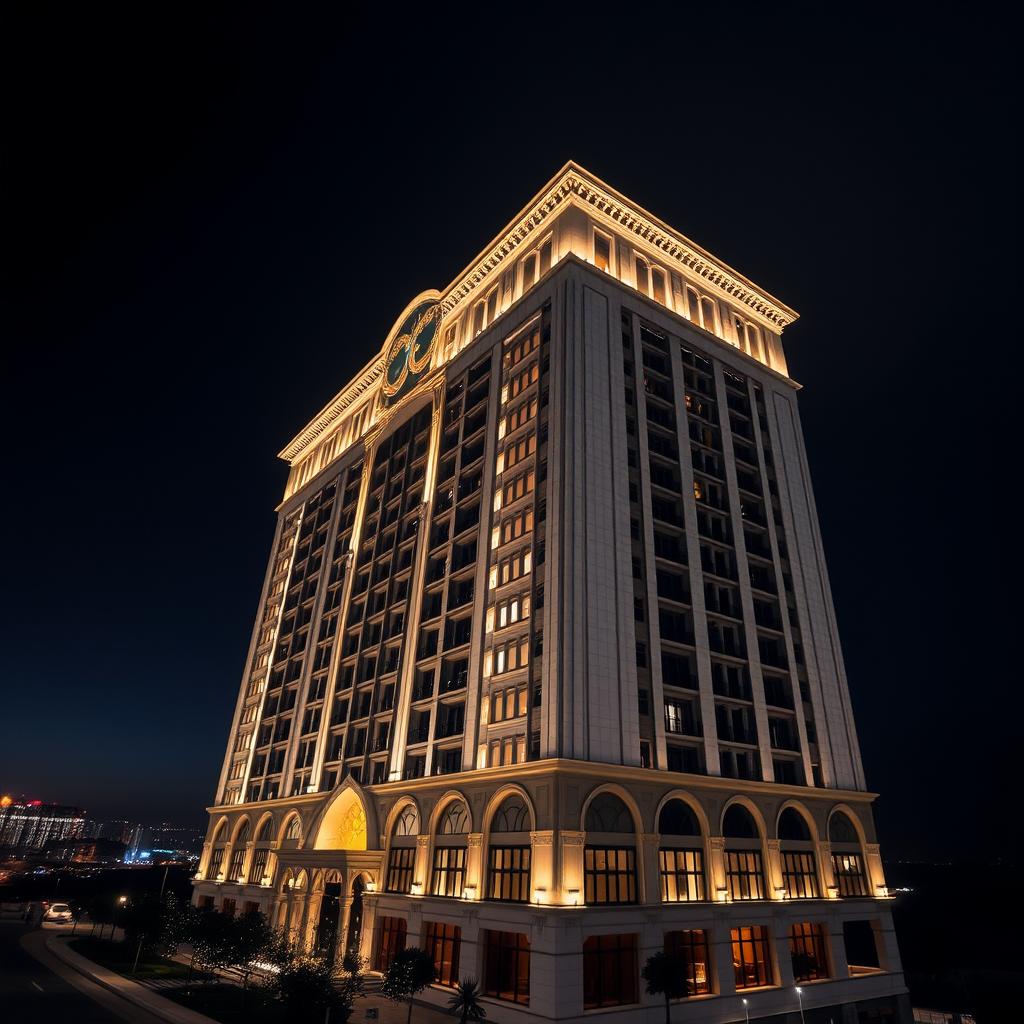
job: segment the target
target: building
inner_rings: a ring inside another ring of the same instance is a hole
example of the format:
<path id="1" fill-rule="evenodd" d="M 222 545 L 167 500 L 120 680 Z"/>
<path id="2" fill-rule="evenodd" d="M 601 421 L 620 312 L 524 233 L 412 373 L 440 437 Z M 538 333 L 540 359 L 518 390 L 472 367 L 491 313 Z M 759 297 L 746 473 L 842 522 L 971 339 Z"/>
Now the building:
<path id="1" fill-rule="evenodd" d="M 672 1009 L 674 1021 L 724 1022 L 806 1011 L 813 1020 L 909 1020 L 909 1010 L 856 736 L 796 404 L 780 337 L 796 313 L 583 169 L 569 162 L 444 291 L 426 291 L 411 301 L 367 366 L 280 453 L 291 467 L 195 888 L 196 902 L 232 912 L 259 908 L 304 948 L 356 950 L 380 971 L 403 945 L 421 945 L 435 956 L 438 984 L 427 997 L 441 1006 L 457 978 L 478 978 L 496 1024 L 536 1017 L 580 1021 L 598 1009 L 607 1021 L 647 1020 L 663 1012 L 638 977 L 646 958 L 667 946 L 686 960 L 688 995 Z"/>
<path id="2" fill-rule="evenodd" d="M 125 844 L 116 841 L 98 838 L 79 838 L 77 839 L 54 840 L 47 843 L 45 849 L 35 857 L 44 862 L 56 862 L 93 865 L 102 864 L 119 864 L 123 861 L 125 853 Z"/>
<path id="3" fill-rule="evenodd" d="M 7 795 L 0 800 L 0 850 L 16 855 L 33 850 L 40 850 L 50 841 L 79 837 L 82 833 L 85 817 L 85 811 L 74 807 L 44 803 L 39 800 L 15 800 Z"/>

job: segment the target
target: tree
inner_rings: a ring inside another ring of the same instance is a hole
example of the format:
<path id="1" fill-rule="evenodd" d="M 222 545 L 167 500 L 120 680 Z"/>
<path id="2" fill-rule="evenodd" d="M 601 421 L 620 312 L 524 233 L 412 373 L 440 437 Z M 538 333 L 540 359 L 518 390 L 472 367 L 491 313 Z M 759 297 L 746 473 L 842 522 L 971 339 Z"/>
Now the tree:
<path id="1" fill-rule="evenodd" d="M 646 983 L 646 991 L 652 995 L 664 995 L 666 1024 L 671 1024 L 671 999 L 684 997 L 687 993 L 686 978 L 686 964 L 681 958 L 660 950 L 651 956 L 644 965 L 641 974 Z"/>
<path id="2" fill-rule="evenodd" d="M 228 938 L 230 946 L 231 965 L 238 970 L 242 978 L 242 1006 L 244 1007 L 249 982 L 253 973 L 261 968 L 263 964 L 274 962 L 278 946 L 276 934 L 267 921 L 263 914 L 258 911 L 252 911 L 233 921 Z"/>
<path id="3" fill-rule="evenodd" d="M 460 1017 L 461 1024 L 466 1024 L 471 1021 L 480 1021 L 486 1019 L 486 1011 L 480 1001 L 480 993 L 477 980 L 463 980 L 457 985 L 455 993 L 450 997 L 448 1005 L 452 1014 Z"/>
<path id="4" fill-rule="evenodd" d="M 408 999 L 408 1009 L 407 1022 L 411 1021 L 413 997 L 434 980 L 434 959 L 425 951 L 417 947 L 409 947 L 398 952 L 384 976 L 381 988 L 382 994 L 393 1001 L 398 1002 Z"/>

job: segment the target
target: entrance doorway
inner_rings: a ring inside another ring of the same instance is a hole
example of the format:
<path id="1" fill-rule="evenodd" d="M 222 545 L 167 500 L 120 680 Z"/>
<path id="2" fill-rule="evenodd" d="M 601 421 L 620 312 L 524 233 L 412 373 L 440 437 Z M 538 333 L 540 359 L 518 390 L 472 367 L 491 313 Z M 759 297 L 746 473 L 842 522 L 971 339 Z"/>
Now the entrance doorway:
<path id="1" fill-rule="evenodd" d="M 363 919 L 363 895 L 365 887 L 362 877 L 358 876 L 353 881 L 351 893 L 352 899 L 349 915 L 348 930 L 345 952 L 346 958 L 358 958 L 361 944 L 361 935 Z"/>
<path id="2" fill-rule="evenodd" d="M 332 961 L 335 953 L 341 906 L 341 882 L 332 882 L 325 885 L 317 929 L 316 952 Z"/>

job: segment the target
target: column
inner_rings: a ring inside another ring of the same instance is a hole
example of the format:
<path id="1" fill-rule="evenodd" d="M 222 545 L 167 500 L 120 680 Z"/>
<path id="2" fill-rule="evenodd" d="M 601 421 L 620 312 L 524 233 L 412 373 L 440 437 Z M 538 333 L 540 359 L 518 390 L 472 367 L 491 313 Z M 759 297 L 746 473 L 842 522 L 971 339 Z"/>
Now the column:
<path id="1" fill-rule="evenodd" d="M 822 897 L 835 898 L 838 894 L 831 854 L 831 843 L 826 840 L 820 840 L 816 844 L 819 874 L 821 883 Z"/>
<path id="2" fill-rule="evenodd" d="M 568 905 L 583 905 L 585 901 L 583 852 L 585 832 L 562 830 L 559 835 L 560 888 Z"/>
<path id="3" fill-rule="evenodd" d="M 484 898 L 484 869 L 482 861 L 482 849 L 483 833 L 468 833 L 467 838 L 466 869 L 463 895 L 467 898 L 480 899 Z"/>
<path id="4" fill-rule="evenodd" d="M 641 834 L 640 839 L 641 874 L 643 886 L 643 903 L 650 905 L 658 905 L 661 901 L 659 862 L 659 852 L 660 834 Z"/>
<path id="5" fill-rule="evenodd" d="M 768 898 L 777 900 L 785 898 L 787 894 L 784 889 L 780 840 L 776 839 L 767 839 L 766 844 L 767 861 L 765 866 L 766 882 L 769 890 L 767 894 Z"/>
<path id="6" fill-rule="evenodd" d="M 531 854 L 531 892 L 528 897 L 533 901 L 535 892 L 538 897 L 536 902 L 550 904 L 564 904 L 569 902 L 565 894 L 557 884 L 554 872 L 553 842 L 554 830 L 530 831 Z"/>
<path id="7" fill-rule="evenodd" d="M 723 922 L 714 926 L 710 932 L 710 957 L 714 966 L 719 994 L 723 996 L 733 995 L 736 991 L 735 984 L 735 973 L 732 950 L 730 929 L 727 923 Z"/>
<path id="8" fill-rule="evenodd" d="M 724 901 L 727 897 L 728 890 L 725 851 L 725 838 L 720 836 L 709 836 L 708 841 L 708 879 L 710 887 L 709 898 L 715 901 Z"/>
<path id="9" fill-rule="evenodd" d="M 887 895 L 887 891 L 879 844 L 864 844 L 865 860 L 865 868 L 869 885 L 869 895 L 880 896 Z"/>
<path id="10" fill-rule="evenodd" d="M 792 959 L 789 946 L 789 923 L 784 919 L 776 919 L 774 926 L 771 930 L 774 942 L 777 967 L 778 983 L 783 988 L 790 987 L 795 984 L 792 966 Z"/>

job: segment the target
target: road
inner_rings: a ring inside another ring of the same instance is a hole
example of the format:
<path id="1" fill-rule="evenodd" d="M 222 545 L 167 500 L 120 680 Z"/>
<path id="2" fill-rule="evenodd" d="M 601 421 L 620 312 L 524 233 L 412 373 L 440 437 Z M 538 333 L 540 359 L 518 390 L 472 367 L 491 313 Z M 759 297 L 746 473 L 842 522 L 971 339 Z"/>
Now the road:
<path id="1" fill-rule="evenodd" d="M 0 924 L 0 1018 L 6 1024 L 40 1024 L 52 1021 L 73 1021 L 77 1024 L 122 1024 L 125 1020 L 135 1024 L 160 1024 L 156 1018 L 69 969 L 44 949 L 45 939 L 54 932 L 67 929 L 53 925 L 27 924 L 19 920 L 2 919 Z M 32 951 L 32 956 L 22 944 L 23 938 Z"/>

